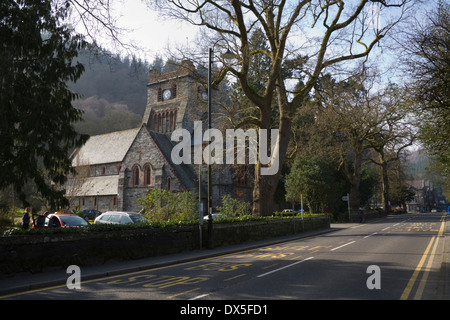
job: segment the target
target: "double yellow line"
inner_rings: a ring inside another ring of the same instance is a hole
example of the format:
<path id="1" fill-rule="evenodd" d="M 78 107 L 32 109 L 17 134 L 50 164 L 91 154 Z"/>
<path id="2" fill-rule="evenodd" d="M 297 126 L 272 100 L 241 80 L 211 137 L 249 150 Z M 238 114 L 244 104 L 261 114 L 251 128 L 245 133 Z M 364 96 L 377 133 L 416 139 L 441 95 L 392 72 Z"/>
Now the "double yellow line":
<path id="1" fill-rule="evenodd" d="M 421 270 L 424 265 L 430 251 L 431 249 L 431 254 L 421 279 L 413 299 L 416 300 L 420 300 L 422 296 L 429 273 L 432 265 L 436 250 L 438 245 L 439 239 L 443 234 L 445 223 L 445 214 L 441 218 L 441 225 L 437 236 L 432 237 L 415 270 L 401 296 L 399 300 L 407 300 L 411 292 Z"/>

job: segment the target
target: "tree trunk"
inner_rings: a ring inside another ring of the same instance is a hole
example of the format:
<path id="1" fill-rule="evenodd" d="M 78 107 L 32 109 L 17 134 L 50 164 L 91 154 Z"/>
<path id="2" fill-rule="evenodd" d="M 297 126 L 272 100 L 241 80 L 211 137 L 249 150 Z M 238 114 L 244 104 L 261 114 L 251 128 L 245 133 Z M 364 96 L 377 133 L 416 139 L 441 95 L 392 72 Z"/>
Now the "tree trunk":
<path id="1" fill-rule="evenodd" d="M 253 192 L 253 202 L 252 215 L 257 216 L 269 216 L 273 214 L 274 202 L 274 195 L 276 188 L 278 180 L 278 174 L 273 176 L 261 175 L 259 170 L 260 166 L 256 165 L 255 176 Z"/>
<path id="2" fill-rule="evenodd" d="M 281 117 L 278 135 L 277 147 L 273 150 L 270 150 L 270 153 L 265 150 L 263 151 L 271 155 L 273 160 L 273 154 L 275 151 L 275 156 L 278 160 L 278 169 L 275 174 L 265 175 L 261 175 L 261 168 L 265 168 L 259 161 L 255 167 L 255 175 L 253 191 L 253 204 L 252 215 L 257 216 L 269 216 L 273 214 L 274 202 L 274 197 L 278 182 L 281 176 L 281 168 L 284 162 L 290 138 L 291 123 L 291 117 Z M 267 147 L 270 148 L 271 143 L 267 142 Z M 272 137 L 269 133 L 267 136 Z M 260 154 L 257 158 L 260 159 Z"/>
<path id="3" fill-rule="evenodd" d="M 359 189 L 360 187 L 361 177 L 362 157 L 363 149 L 361 144 L 354 146 L 355 153 L 355 157 L 353 166 L 354 166 L 350 181 L 351 186 L 350 193 L 350 206 L 352 212 L 358 212 L 360 205 L 360 195 Z"/>
<path id="4" fill-rule="evenodd" d="M 384 208 L 384 213 L 385 211 L 386 215 L 389 213 L 389 187 L 387 167 L 388 167 L 387 163 L 384 158 L 384 154 L 382 151 L 380 154 L 381 165 L 382 167 L 382 200 Z"/>
<path id="5" fill-rule="evenodd" d="M 350 206 L 351 212 L 357 212 L 359 209 L 360 204 L 359 193 L 359 184 L 353 183 L 352 185 L 351 183 L 350 193 L 349 198 L 350 196 Z"/>

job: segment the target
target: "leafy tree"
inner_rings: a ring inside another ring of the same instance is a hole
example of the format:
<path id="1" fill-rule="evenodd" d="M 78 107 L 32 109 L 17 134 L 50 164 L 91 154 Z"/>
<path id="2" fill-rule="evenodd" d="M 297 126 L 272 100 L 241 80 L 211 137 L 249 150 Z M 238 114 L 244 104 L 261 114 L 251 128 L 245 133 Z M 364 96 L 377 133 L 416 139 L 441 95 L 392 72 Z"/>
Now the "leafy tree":
<path id="1" fill-rule="evenodd" d="M 190 220 L 198 218 L 198 198 L 196 198 L 195 194 L 189 191 L 181 192 L 175 194 L 175 200 L 177 204 L 177 212 L 181 219 Z"/>
<path id="2" fill-rule="evenodd" d="M 315 155 L 313 156 L 297 157 L 289 173 L 286 178 L 286 201 L 299 203 L 301 195 L 311 212 L 324 212 L 325 209 L 336 209 L 336 204 L 345 192 L 345 182 L 336 169 L 335 163 L 332 160 Z"/>
<path id="3" fill-rule="evenodd" d="M 243 216 L 248 215 L 251 213 L 251 205 L 248 203 L 232 197 L 229 195 L 224 195 L 222 198 L 222 205 L 221 207 L 217 207 L 218 212 L 223 215 L 227 217 Z"/>
<path id="4" fill-rule="evenodd" d="M 191 220 L 198 217 L 198 200 L 192 192 L 186 191 L 187 192 L 173 193 L 164 189 L 155 189 L 150 192 L 145 197 L 138 199 L 138 203 L 144 207 L 146 217 L 153 221 L 185 220 Z"/>
<path id="5" fill-rule="evenodd" d="M 360 199 L 359 204 L 361 208 L 368 205 L 370 200 L 373 196 L 378 185 L 380 180 L 379 176 L 375 169 L 370 166 L 363 166 L 361 174 L 361 179 L 359 191 L 359 195 Z"/>
<path id="6" fill-rule="evenodd" d="M 369 143 L 379 131 L 380 126 L 383 122 L 375 102 L 377 97 L 371 94 L 365 83 L 365 76 L 361 74 L 344 81 L 337 81 L 329 76 L 325 76 L 320 79 L 316 90 L 316 101 L 312 105 L 312 111 L 315 116 L 314 125 L 309 128 L 310 143 L 317 153 L 328 156 L 336 161 L 349 184 L 350 202 L 353 211 L 357 211 L 360 206 L 360 186 L 362 178 L 362 172 Z"/>
<path id="7" fill-rule="evenodd" d="M 68 204 L 63 191 L 57 188 L 66 181 L 66 176 L 72 170 L 69 152 L 86 141 L 87 137 L 78 135 L 72 125 L 83 117 L 81 112 L 72 106 L 72 102 L 77 96 L 68 89 L 67 82 L 78 80 L 84 69 L 80 63 L 73 63 L 74 58 L 85 44 L 80 36 L 71 34 L 72 30 L 64 23 L 68 8 L 66 4 L 59 5 L 49 0 L 5 0 L 0 2 L 0 40 L 2 44 L 0 66 L 0 146 L 0 190 L 13 185 L 21 200 L 26 204 L 23 186 L 30 181 L 35 184 L 39 193 L 53 206 Z"/>

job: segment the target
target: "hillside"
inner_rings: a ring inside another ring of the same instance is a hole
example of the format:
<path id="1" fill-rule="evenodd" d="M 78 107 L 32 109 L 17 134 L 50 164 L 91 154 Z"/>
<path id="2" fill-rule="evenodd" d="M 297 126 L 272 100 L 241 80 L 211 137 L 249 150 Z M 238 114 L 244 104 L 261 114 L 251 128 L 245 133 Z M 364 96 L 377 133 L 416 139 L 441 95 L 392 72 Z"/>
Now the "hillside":
<path id="1" fill-rule="evenodd" d="M 79 54 L 78 60 L 85 66 L 85 71 L 78 81 L 69 85 L 71 90 L 81 95 L 80 99 L 74 102 L 75 107 L 84 111 L 84 122 L 75 124 L 77 131 L 91 135 L 99 134 L 136 127 L 140 124 L 146 105 L 146 95 L 147 73 L 152 64 L 131 58 L 110 57 L 106 54 L 96 55 L 88 51 L 84 51 Z"/>

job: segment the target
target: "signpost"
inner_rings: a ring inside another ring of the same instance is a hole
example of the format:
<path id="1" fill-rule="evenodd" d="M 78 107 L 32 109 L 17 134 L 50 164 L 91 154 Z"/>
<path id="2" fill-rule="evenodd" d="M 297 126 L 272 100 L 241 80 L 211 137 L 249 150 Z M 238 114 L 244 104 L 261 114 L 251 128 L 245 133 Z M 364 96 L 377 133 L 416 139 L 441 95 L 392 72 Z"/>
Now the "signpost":
<path id="1" fill-rule="evenodd" d="M 301 211 L 300 209 L 301 213 L 302 226 L 302 230 L 304 233 L 304 224 L 303 215 L 304 211 L 303 206 L 303 196 L 301 193 Z"/>
<path id="2" fill-rule="evenodd" d="M 202 177 L 207 174 L 208 170 L 208 166 L 205 166 L 201 164 L 199 164 L 199 201 L 199 248 L 202 249 L 202 233 L 204 205 L 201 198 L 202 197 L 201 193 L 202 185 Z"/>
<path id="3" fill-rule="evenodd" d="M 349 223 L 350 221 L 350 202 L 349 193 L 347 193 L 347 195 L 342 197 L 343 202 L 344 201 L 347 201 L 348 203 L 348 211 Z"/>
<path id="4" fill-rule="evenodd" d="M 202 233 L 203 215 L 203 204 L 201 200 L 201 190 L 202 172 L 202 166 L 200 163 L 199 168 L 199 192 L 198 190 L 199 196 L 199 248 L 201 251 L 202 247 Z"/>

